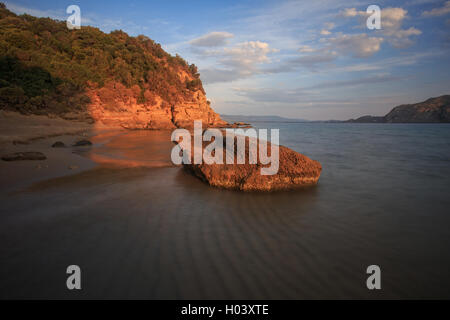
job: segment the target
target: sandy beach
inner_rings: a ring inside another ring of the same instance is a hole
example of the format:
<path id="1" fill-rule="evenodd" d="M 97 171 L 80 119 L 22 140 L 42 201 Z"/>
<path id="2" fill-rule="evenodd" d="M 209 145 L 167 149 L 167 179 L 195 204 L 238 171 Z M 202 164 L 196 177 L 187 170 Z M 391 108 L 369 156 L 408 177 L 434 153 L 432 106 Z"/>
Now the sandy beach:
<path id="1" fill-rule="evenodd" d="M 72 175 L 101 166 L 106 167 L 163 167 L 172 166 L 170 158 L 170 151 L 173 145 L 170 141 L 170 131 L 134 131 L 121 128 L 89 124 L 84 122 L 70 121 L 59 118 L 50 118 L 46 116 L 29 116 L 11 112 L 1 112 L 0 117 L 0 155 L 30 151 L 43 153 L 48 159 L 44 160 L 0 161 L 0 188 L 3 192 L 10 191 L 28 186 L 34 183 L 68 175 Z M 90 140 L 94 145 L 90 146 L 73 147 L 74 143 L 81 140 Z M 66 147 L 62 148 L 53 148 L 52 145 L 58 141 L 63 142 Z M 135 146 L 146 139 L 147 148 L 143 149 Z"/>

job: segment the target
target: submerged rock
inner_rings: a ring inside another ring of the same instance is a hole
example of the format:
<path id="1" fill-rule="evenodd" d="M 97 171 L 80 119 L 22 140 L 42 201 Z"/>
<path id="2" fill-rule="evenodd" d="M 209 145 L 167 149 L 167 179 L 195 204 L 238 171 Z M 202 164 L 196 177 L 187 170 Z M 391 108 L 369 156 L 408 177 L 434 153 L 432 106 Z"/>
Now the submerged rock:
<path id="1" fill-rule="evenodd" d="M 193 164 L 193 154 L 191 158 L 192 164 L 184 164 L 185 168 L 199 178 L 212 186 L 243 191 L 269 191 L 293 189 L 297 187 L 317 184 L 322 168 L 319 162 L 288 148 L 283 146 L 279 146 L 279 164 L 278 171 L 272 175 L 261 175 L 261 168 L 268 167 L 271 165 L 263 165 L 260 160 L 258 155 L 256 164 L 248 164 L 250 150 L 248 142 L 246 144 L 245 154 L 246 160 L 245 164 L 230 163 L 218 164 L 207 164 L 203 162 L 202 164 Z M 272 147 L 268 141 L 268 149 L 270 154 Z M 226 157 L 226 148 L 224 143 L 224 157 Z M 236 148 L 234 148 L 234 158 L 236 161 Z M 235 139 L 235 146 L 237 145 Z"/>
<path id="2" fill-rule="evenodd" d="M 74 144 L 72 145 L 75 146 L 91 146 L 92 144 L 92 142 L 88 140 L 81 140 L 79 141 L 78 141 Z"/>
<path id="3" fill-rule="evenodd" d="M 64 148 L 65 146 L 65 144 L 63 142 L 59 141 L 55 142 L 52 146 L 52 148 Z"/>
<path id="4" fill-rule="evenodd" d="M 47 159 L 45 155 L 43 153 L 39 152 L 19 152 L 15 153 L 9 154 L 2 156 L 2 160 L 7 161 L 29 160 L 43 160 Z"/>

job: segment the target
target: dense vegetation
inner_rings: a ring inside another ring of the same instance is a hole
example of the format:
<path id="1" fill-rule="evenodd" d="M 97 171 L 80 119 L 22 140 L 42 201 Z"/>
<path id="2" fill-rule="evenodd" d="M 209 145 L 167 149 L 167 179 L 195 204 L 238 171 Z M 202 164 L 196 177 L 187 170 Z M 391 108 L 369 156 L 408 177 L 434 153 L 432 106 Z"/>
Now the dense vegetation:
<path id="1" fill-rule="evenodd" d="M 192 91 L 203 90 L 202 84 L 196 66 L 187 64 L 180 56 L 172 56 L 164 51 L 159 44 L 145 36 L 130 37 L 123 31 L 113 31 L 107 35 L 95 27 L 84 26 L 79 30 L 68 30 L 65 21 L 58 21 L 47 18 L 37 18 L 26 14 L 17 15 L 8 10 L 4 4 L 0 3 L 0 109 L 16 110 L 25 113 L 60 113 L 84 109 L 89 102 L 89 98 L 84 93 L 87 88 L 101 88 L 117 82 L 128 88 L 139 88 L 138 103 L 144 103 L 154 95 L 158 95 L 168 104 L 172 105 L 178 102 L 181 97 L 190 95 Z M 183 72 L 190 76 L 186 79 L 178 75 Z"/>

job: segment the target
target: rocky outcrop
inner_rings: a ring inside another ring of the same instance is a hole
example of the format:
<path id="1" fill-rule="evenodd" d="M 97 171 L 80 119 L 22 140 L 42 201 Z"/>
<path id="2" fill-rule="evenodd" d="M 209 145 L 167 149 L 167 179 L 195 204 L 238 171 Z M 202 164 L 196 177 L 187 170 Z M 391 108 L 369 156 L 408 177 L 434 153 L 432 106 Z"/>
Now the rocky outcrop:
<path id="1" fill-rule="evenodd" d="M 392 109 L 389 113 L 382 117 L 365 116 L 355 119 L 348 120 L 347 122 L 360 123 L 450 123 L 450 95 L 443 95 L 443 96 L 432 98 L 422 102 L 414 104 L 407 104 L 398 106 Z"/>
<path id="2" fill-rule="evenodd" d="M 317 184 L 322 168 L 320 163 L 284 146 L 279 146 L 279 167 L 277 172 L 272 175 L 261 175 L 261 168 L 270 166 L 261 164 L 259 157 L 256 164 L 249 164 L 248 161 L 244 164 L 231 163 L 227 165 L 225 158 L 222 164 L 193 164 L 192 159 L 190 164 L 184 164 L 185 168 L 199 178 L 210 185 L 216 187 L 245 191 L 271 191 L 293 189 L 299 187 Z M 253 151 L 249 150 L 248 137 L 245 150 L 247 160 L 249 159 L 249 154 Z M 269 155 L 272 148 L 270 143 L 268 143 Z M 226 157 L 226 148 L 224 143 L 224 157 Z M 236 159 L 236 148 L 234 148 L 234 159 Z M 208 144 L 206 142 L 203 148 Z M 235 139 L 235 146 L 237 145 Z"/>

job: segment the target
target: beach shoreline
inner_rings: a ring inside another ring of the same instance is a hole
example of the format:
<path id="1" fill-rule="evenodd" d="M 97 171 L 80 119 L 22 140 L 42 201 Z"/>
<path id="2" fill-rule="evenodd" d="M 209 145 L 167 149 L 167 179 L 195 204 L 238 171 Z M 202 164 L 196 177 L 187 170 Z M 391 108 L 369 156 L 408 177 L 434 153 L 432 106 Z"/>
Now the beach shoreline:
<path id="1" fill-rule="evenodd" d="M 153 130 L 133 131 L 118 127 L 110 127 L 82 122 L 66 120 L 54 117 L 30 115 L 1 111 L 0 116 L 0 156 L 21 152 L 40 152 L 46 156 L 45 160 L 0 161 L 0 189 L 4 192 L 9 192 L 27 187 L 35 183 L 75 174 L 100 167 L 161 167 L 174 166 L 170 161 L 170 150 L 173 145 L 170 140 L 170 132 L 162 130 Z M 151 143 L 143 151 L 141 147 L 133 146 L 133 141 L 139 142 L 139 135 Z M 92 146 L 72 146 L 79 140 L 87 140 L 92 142 Z M 63 142 L 66 147 L 58 148 L 51 147 L 56 142 Z"/>

